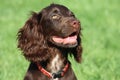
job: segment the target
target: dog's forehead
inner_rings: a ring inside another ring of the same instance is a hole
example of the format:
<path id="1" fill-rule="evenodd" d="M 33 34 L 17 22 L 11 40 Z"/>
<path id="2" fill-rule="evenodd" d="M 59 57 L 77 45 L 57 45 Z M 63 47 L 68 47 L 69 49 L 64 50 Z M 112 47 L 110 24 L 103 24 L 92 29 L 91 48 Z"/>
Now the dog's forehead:
<path id="1" fill-rule="evenodd" d="M 51 4 L 51 5 L 45 8 L 47 12 L 50 12 L 56 10 L 63 12 L 70 12 L 70 10 L 66 7 L 62 5 L 56 4 Z"/>

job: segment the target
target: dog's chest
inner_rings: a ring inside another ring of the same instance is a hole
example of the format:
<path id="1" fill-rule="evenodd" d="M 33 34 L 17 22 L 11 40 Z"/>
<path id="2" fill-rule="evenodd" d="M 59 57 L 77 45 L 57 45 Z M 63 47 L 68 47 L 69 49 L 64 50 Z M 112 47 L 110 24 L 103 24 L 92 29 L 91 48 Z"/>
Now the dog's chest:
<path id="1" fill-rule="evenodd" d="M 51 67 L 51 73 L 55 73 L 59 71 L 60 70 L 62 65 L 63 65 L 63 61 L 61 60 L 59 55 L 58 54 L 52 59 L 50 69 Z"/>
<path id="2" fill-rule="evenodd" d="M 53 80 L 60 80 L 57 78 L 55 79 L 50 79 Z"/>

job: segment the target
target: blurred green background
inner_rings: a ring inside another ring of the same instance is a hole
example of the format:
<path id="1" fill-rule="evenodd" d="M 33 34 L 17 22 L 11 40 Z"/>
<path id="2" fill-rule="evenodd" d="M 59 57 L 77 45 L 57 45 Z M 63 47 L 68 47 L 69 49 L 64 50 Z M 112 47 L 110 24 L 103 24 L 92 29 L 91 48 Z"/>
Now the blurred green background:
<path id="1" fill-rule="evenodd" d="M 77 76 L 78 80 L 120 80 L 120 0 L 0 0 L 0 80 L 23 80 L 24 75 L 28 67 L 29 63 L 27 60 L 25 60 L 21 53 L 17 48 L 17 42 L 16 37 L 17 39 L 17 33 L 20 27 L 22 27 L 30 15 L 30 11 L 33 11 L 38 12 L 43 8 L 47 6 L 51 3 L 55 3 L 62 4 L 66 6 L 75 13 L 76 17 L 81 21 L 82 29 L 83 27 L 82 34 L 83 34 L 82 39 L 82 43 L 84 51 L 83 52 L 83 60 L 81 64 L 76 63 L 74 60 L 70 59 L 72 62 L 73 68 Z"/>

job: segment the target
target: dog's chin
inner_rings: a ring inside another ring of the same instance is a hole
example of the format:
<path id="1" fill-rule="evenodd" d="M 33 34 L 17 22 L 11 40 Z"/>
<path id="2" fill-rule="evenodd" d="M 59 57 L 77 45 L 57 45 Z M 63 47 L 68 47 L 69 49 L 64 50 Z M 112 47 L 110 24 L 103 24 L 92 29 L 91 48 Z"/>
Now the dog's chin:
<path id="1" fill-rule="evenodd" d="M 52 36 L 50 40 L 54 45 L 61 47 L 68 48 L 72 48 L 77 46 L 78 44 L 77 39 L 77 35 L 73 35 L 75 36 L 69 36 L 64 38 L 56 36 Z"/>
<path id="2" fill-rule="evenodd" d="M 77 42 L 74 44 L 62 44 L 54 42 L 52 42 L 53 44 L 59 47 L 68 48 L 73 48 L 77 46 L 78 44 L 78 42 Z"/>

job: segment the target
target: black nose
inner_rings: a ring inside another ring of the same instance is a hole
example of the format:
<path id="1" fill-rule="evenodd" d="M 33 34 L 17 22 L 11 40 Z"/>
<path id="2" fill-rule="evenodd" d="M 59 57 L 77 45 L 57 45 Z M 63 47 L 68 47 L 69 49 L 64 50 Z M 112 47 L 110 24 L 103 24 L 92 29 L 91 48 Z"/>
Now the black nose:
<path id="1" fill-rule="evenodd" d="M 71 27 L 72 26 L 76 28 L 78 28 L 80 23 L 78 20 L 75 20 L 71 21 L 70 25 L 71 23 Z"/>

